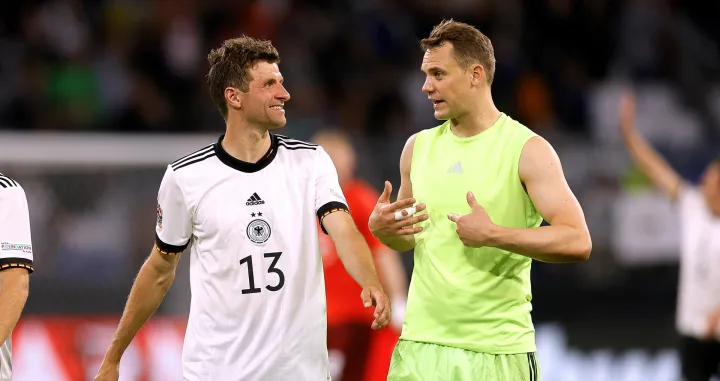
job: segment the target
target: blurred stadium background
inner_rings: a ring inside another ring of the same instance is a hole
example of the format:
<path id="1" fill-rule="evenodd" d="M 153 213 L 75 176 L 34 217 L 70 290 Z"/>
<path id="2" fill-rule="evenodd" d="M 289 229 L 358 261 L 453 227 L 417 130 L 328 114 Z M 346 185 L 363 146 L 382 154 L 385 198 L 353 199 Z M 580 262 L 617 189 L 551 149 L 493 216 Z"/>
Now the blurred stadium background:
<path id="1" fill-rule="evenodd" d="M 570 184 L 583 205 L 595 244 L 590 262 L 573 265 L 533 264 L 534 314 L 541 367 L 544 381 L 674 381 L 679 378 L 674 317 L 678 271 L 678 233 L 674 210 L 632 169 L 616 131 L 618 92 L 626 85 L 637 89 L 639 128 L 691 182 L 715 153 L 720 132 L 720 8 L 717 1 L 665 0 L 146 0 L 29 0 L 4 2 L 0 7 L 0 169 L 22 183 L 29 197 L 37 271 L 31 277 L 31 295 L 15 336 L 15 381 L 90 380 L 108 344 L 132 282 L 153 241 L 156 193 L 166 164 L 215 140 L 225 127 L 204 90 L 205 54 L 223 40 L 242 33 L 273 40 L 282 55 L 281 67 L 292 99 L 287 106 L 289 123 L 282 133 L 303 140 L 324 127 L 340 127 L 352 135 L 360 154 L 360 175 L 379 189 L 386 178 L 398 185 L 398 158 L 409 134 L 437 124 L 423 92 L 418 42 L 445 16 L 477 25 L 495 44 L 497 71 L 493 91 L 497 106 L 548 139 L 560 154 Z M 122 380 L 177 380 L 184 321 L 189 299 L 186 258 L 175 284 L 157 314 L 124 358 Z M 409 272 L 413 256 L 404 255 Z"/>

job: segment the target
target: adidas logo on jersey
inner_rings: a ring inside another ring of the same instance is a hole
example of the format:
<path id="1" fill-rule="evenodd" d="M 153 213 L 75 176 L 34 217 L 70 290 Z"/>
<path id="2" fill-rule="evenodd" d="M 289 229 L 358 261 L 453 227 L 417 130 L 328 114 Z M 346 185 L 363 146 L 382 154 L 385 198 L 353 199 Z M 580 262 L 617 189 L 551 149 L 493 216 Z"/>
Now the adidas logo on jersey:
<path id="1" fill-rule="evenodd" d="M 259 197 L 257 193 L 253 193 L 253 195 L 247 200 L 246 204 L 247 206 L 256 205 L 261 205 L 266 203 Z"/>
<path id="2" fill-rule="evenodd" d="M 457 162 L 447 170 L 448 173 L 461 174 L 463 173 L 463 170 L 460 161 Z"/>

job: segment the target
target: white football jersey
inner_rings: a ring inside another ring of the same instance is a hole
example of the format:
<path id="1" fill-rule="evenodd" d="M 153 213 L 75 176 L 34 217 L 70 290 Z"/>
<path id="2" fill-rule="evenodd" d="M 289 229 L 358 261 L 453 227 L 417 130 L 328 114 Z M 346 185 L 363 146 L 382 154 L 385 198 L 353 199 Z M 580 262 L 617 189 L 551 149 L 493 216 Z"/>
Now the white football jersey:
<path id="1" fill-rule="evenodd" d="M 338 182 L 337 173 L 331 159 L 321 147 L 271 133 L 271 146 L 266 156 L 256 163 L 243 162 L 229 155 L 219 141 L 177 161 L 168 166 L 159 190 L 157 212 L 156 245 L 163 254 L 179 253 L 190 245 L 191 305 L 182 358 L 184 379 L 191 381 L 322 381 L 330 379 L 326 335 L 327 326 L 325 290 L 316 219 L 336 211 L 347 211 L 347 205 Z"/>
<path id="2" fill-rule="evenodd" d="M 23 188 L 14 180 L 0 174 L 0 271 L 12 268 L 24 268 L 31 272 L 33 271 L 33 256 L 27 199 Z M 11 356 L 11 341 L 9 337 L 5 342 L 0 344 L 0 381 L 10 381 L 12 377 Z"/>
<path id="3" fill-rule="evenodd" d="M 700 189 L 690 186 L 685 186 L 681 189 L 678 199 L 678 206 L 682 232 L 679 287 L 677 304 L 676 327 L 682 335 L 703 339 L 708 330 L 708 319 L 710 315 L 718 306 L 718 296 L 720 292 L 720 218 L 713 216 L 706 203 Z"/>

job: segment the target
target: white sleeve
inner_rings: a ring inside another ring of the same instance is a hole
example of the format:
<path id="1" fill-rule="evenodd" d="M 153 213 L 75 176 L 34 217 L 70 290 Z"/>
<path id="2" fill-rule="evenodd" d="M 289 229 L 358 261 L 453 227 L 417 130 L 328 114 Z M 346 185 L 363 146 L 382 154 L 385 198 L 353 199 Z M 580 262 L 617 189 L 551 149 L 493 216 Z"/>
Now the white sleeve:
<path id="1" fill-rule="evenodd" d="M 0 270 L 19 267 L 27 269 L 30 273 L 34 271 L 33 262 L 33 255 L 27 198 L 23 189 L 16 181 L 0 175 Z"/>
<path id="2" fill-rule="evenodd" d="M 157 202 L 156 237 L 156 245 L 161 253 L 172 255 L 181 253 L 188 246 L 192 233 L 192 229 L 191 214 L 181 189 L 177 181 L 174 170 L 168 165 L 159 189 Z"/>
<path id="3" fill-rule="evenodd" d="M 317 146 L 316 169 L 316 180 L 315 203 L 316 213 L 320 223 L 322 231 L 327 234 L 325 228 L 322 223 L 324 217 L 334 212 L 339 211 L 349 212 L 346 199 L 340 187 L 336 169 L 331 159 L 322 147 Z"/>

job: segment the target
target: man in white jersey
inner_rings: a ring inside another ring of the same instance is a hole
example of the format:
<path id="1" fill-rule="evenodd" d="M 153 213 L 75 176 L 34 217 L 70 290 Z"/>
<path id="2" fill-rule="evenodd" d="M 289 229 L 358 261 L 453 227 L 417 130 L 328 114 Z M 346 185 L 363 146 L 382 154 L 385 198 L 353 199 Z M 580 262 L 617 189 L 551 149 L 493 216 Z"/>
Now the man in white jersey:
<path id="1" fill-rule="evenodd" d="M 14 180 L 0 174 L 0 381 L 10 381 L 12 377 L 11 354 L 11 334 L 20 316 L 27 299 L 29 290 L 29 273 L 33 272 L 33 256 L 27 199 L 23 188 Z"/>
<path id="2" fill-rule="evenodd" d="M 680 270 L 676 327 L 681 336 L 680 352 L 683 381 L 708 381 L 713 375 L 720 376 L 720 303 L 720 157 L 709 164 L 704 172 L 699 187 L 684 182 L 680 176 L 640 134 L 635 127 L 635 109 L 634 100 L 630 94 L 624 94 L 620 107 L 620 132 L 631 156 L 641 171 L 677 205 L 681 225 Z"/>
<path id="3" fill-rule="evenodd" d="M 243 36 L 226 41 L 208 56 L 210 67 L 207 77 L 210 95 L 226 121 L 226 133 L 217 142 L 178 160 L 168 166 L 159 189 L 157 212 L 156 245 L 137 277 L 115 336 L 95 380 L 118 380 L 119 364 L 122 354 L 143 324 L 157 308 L 173 280 L 176 264 L 182 250 L 190 246 L 190 278 L 192 298 L 182 357 L 183 379 L 191 381 L 308 381 L 329 380 L 326 310 L 323 270 L 317 234 L 317 218 L 324 233 L 329 234 L 346 269 L 362 287 L 361 297 L 365 307 L 376 306 L 372 328 L 379 329 L 389 324 L 391 309 L 378 278 L 368 246 L 350 216 L 332 161 L 320 146 L 268 132 L 286 125 L 284 105 L 290 98 L 278 68 L 279 55 L 271 43 Z"/>

